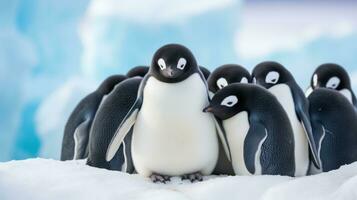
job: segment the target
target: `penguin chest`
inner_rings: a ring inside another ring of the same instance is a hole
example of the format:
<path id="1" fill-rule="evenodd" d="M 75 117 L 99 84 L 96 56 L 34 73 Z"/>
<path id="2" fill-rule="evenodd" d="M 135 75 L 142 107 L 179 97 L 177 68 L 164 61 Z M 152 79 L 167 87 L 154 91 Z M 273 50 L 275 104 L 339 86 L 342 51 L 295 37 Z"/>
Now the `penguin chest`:
<path id="1" fill-rule="evenodd" d="M 215 127 L 212 114 L 203 113 L 202 109 L 208 104 L 208 98 L 206 88 L 198 74 L 193 74 L 187 79 L 178 83 L 163 83 L 151 76 L 147 81 L 143 95 L 143 103 L 139 113 L 133 130 L 132 149 L 134 164 L 138 172 L 145 175 L 149 175 L 154 172 L 169 175 L 180 175 L 199 171 L 206 174 L 210 174 L 216 163 L 218 155 L 218 144 Z"/>
<path id="2" fill-rule="evenodd" d="M 309 149 L 308 142 L 305 131 L 302 125 L 297 116 L 295 109 L 295 105 L 291 90 L 289 86 L 284 84 L 279 84 L 270 88 L 269 91 L 275 95 L 287 114 L 293 131 L 295 147 L 294 145 L 295 166 L 296 164 L 295 171 L 295 176 L 300 176 L 305 175 L 308 169 L 309 161 Z"/>
<path id="3" fill-rule="evenodd" d="M 227 139 L 230 147 L 232 159 L 232 165 L 234 170 L 237 175 L 251 175 L 251 174 L 246 167 L 244 159 L 244 142 L 249 130 L 250 125 L 249 124 L 248 118 L 248 114 L 245 110 L 228 119 L 223 121 L 223 125 L 227 135 Z"/>

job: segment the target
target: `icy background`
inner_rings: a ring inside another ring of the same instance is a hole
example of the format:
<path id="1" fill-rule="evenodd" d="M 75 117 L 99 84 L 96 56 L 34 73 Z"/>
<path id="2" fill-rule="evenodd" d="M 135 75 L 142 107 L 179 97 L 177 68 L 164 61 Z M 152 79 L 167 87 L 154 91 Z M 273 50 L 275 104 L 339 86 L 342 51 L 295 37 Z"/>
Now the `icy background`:
<path id="1" fill-rule="evenodd" d="M 255 0 L 247 2 L 239 0 L 174 0 L 169 3 L 165 0 L 49 0 L 0 0 L 0 151 L 0 161 L 4 161 L 34 157 L 41 157 L 58 159 L 64 124 L 71 111 L 83 96 L 95 89 L 99 82 L 111 74 L 124 73 L 130 68 L 136 65 L 149 64 L 153 53 L 157 48 L 167 43 L 182 43 L 192 50 L 200 64 L 211 69 L 226 63 L 239 63 L 251 70 L 258 63 L 265 60 L 275 60 L 280 62 L 292 71 L 301 87 L 306 88 L 312 72 L 317 65 L 326 62 L 335 62 L 341 64 L 350 72 L 354 87 L 357 90 L 357 5 L 356 1 L 318 0 L 309 1 Z"/>

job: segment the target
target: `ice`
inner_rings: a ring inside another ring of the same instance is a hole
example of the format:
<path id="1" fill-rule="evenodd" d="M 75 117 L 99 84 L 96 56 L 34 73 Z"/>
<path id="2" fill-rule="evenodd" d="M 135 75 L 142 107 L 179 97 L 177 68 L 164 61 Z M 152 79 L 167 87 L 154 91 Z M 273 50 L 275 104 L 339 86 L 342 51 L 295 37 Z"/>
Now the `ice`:
<path id="1" fill-rule="evenodd" d="M 60 87 L 51 93 L 44 101 L 39 108 L 37 113 L 35 122 L 37 125 L 37 131 L 42 142 L 39 154 L 40 157 L 59 159 L 63 135 L 65 124 L 72 111 L 82 98 L 96 89 L 96 82 L 81 78 L 77 77 L 73 77 L 66 82 Z"/>
<path id="2" fill-rule="evenodd" d="M 334 171 L 311 176 L 296 178 L 281 176 L 212 176 L 204 177 L 204 182 L 192 183 L 188 181 L 182 181 L 177 177 L 172 178 L 168 184 L 156 184 L 151 182 L 148 178 L 144 178 L 137 174 L 133 175 L 86 166 L 84 160 L 74 161 L 68 161 L 64 162 L 45 159 L 31 159 L 20 161 L 13 161 L 0 164 L 0 198 L 3 200 L 14 199 L 21 200 L 23 199 L 50 200 L 77 200 L 82 199 L 89 200 L 94 199 L 118 200 L 122 199 L 129 200 L 133 199 L 138 200 L 162 199 L 185 200 L 189 199 L 194 200 L 222 200 L 229 199 L 252 200 L 268 200 L 293 199 L 318 200 L 322 199 L 345 200 L 352 200 L 356 199 L 357 173 L 357 163 L 353 163 Z"/>

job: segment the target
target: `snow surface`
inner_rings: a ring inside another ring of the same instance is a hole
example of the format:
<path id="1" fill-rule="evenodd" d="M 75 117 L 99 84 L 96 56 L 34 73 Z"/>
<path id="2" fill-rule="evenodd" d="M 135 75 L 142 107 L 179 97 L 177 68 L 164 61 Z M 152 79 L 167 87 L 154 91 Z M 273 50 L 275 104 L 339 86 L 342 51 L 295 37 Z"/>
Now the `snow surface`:
<path id="1" fill-rule="evenodd" d="M 40 200 L 60 200 L 83 199 L 87 200 L 96 199 L 113 199 L 118 200 L 123 199 L 127 200 L 132 199 L 138 200 L 143 199 L 183 200 L 187 199 L 218 200 L 228 199 L 253 200 L 257 199 L 268 200 L 283 200 L 287 199 L 292 200 L 296 199 L 313 200 L 318 199 L 351 200 L 357 198 L 357 162 L 334 171 L 327 173 L 305 177 L 295 178 L 280 176 L 215 176 L 205 177 L 205 181 L 191 184 L 189 181 L 182 181 L 177 177 L 172 178 L 170 183 L 166 184 L 157 184 L 153 183 L 147 178 L 143 178 L 139 175 L 133 175 L 86 166 L 83 161 L 70 161 L 64 162 L 39 158 L 20 161 L 13 161 L 0 164 L 0 199 L 4 200 L 11 199 L 21 200 L 24 199 L 29 200 L 33 199 Z"/>

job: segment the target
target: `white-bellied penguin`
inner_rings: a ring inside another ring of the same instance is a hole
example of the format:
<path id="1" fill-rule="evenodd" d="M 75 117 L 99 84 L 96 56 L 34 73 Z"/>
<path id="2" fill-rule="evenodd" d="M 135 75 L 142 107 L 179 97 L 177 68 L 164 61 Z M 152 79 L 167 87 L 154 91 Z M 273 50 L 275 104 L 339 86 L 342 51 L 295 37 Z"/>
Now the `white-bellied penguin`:
<path id="1" fill-rule="evenodd" d="M 267 90 L 259 86 L 251 84 L 233 83 L 219 90 L 214 96 L 209 106 L 204 109 L 205 112 L 210 112 L 223 121 L 223 126 L 226 132 L 228 144 L 231 151 L 231 159 L 234 172 L 238 175 L 260 175 L 264 174 L 273 175 L 283 175 L 294 176 L 295 171 L 294 154 L 294 139 L 288 116 L 279 102 L 276 97 Z"/>
<path id="2" fill-rule="evenodd" d="M 212 114 L 202 112 L 202 110 L 209 101 L 208 92 L 205 79 L 198 66 L 196 60 L 190 50 L 181 45 L 175 44 L 170 44 L 164 46 L 157 50 L 153 57 L 149 72 L 145 77 L 141 84 L 137 100 L 126 116 L 123 122 L 119 126 L 109 146 L 106 159 L 109 161 L 113 158 L 130 129 L 133 128 L 131 149 L 133 162 L 136 170 L 139 174 L 150 178 L 155 182 L 165 182 L 169 180 L 171 176 L 182 176 L 183 179 L 190 179 L 191 181 L 202 180 L 202 175 L 210 175 L 216 165 L 218 154 L 217 128 L 220 137 L 223 141 L 227 154 L 229 154 L 229 148 L 225 140 L 225 136 L 216 120 Z"/>
<path id="3" fill-rule="evenodd" d="M 308 109 L 309 107 L 308 102 L 302 90 L 298 85 L 290 72 L 280 64 L 276 62 L 264 62 L 257 65 L 254 69 L 252 75 L 253 81 L 269 90 L 273 94 L 275 95 L 285 110 L 289 118 L 292 129 L 293 130 L 295 147 L 294 151 L 295 155 L 295 176 L 303 176 L 307 174 L 310 165 L 309 146 L 310 148 L 314 163 L 319 169 L 320 165 L 317 155 L 317 149 L 313 137 Z"/>
<path id="4" fill-rule="evenodd" d="M 356 109 L 357 107 L 357 101 L 354 93 L 352 89 L 351 84 L 350 78 L 348 74 L 345 69 L 341 66 L 337 64 L 331 63 L 327 63 L 319 66 L 314 72 L 312 78 L 311 76 L 310 86 L 306 92 L 306 96 L 310 96 L 309 95 L 314 89 L 321 88 L 326 88 L 336 90 L 338 91 L 346 97 L 349 101 L 349 102 L 353 104 Z"/>
<path id="5" fill-rule="evenodd" d="M 207 81 L 210 94 L 212 96 L 219 90 L 228 85 L 232 83 L 251 83 L 251 76 L 249 72 L 243 67 L 239 65 L 235 64 L 226 64 L 217 68 L 212 72 Z"/>

